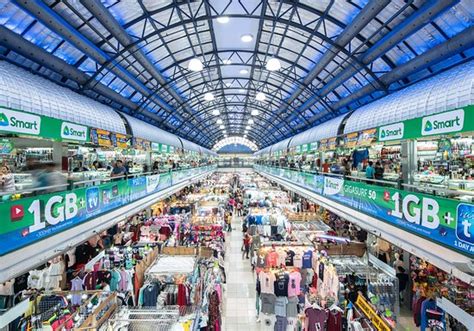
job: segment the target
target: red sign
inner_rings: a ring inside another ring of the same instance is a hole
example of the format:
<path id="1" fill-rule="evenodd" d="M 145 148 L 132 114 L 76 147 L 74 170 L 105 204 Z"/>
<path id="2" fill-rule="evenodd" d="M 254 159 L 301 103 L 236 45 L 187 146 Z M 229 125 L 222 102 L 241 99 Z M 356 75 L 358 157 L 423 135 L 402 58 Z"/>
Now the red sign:
<path id="1" fill-rule="evenodd" d="M 24 207 L 21 205 L 15 205 L 10 208 L 10 216 L 12 221 L 17 221 L 21 220 L 24 216 Z"/>

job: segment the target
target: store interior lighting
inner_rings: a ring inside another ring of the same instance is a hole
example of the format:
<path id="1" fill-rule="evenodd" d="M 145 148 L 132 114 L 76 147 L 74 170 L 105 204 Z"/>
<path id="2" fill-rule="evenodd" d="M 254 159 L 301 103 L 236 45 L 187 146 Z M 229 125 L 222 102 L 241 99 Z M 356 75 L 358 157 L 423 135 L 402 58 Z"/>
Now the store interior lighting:
<path id="1" fill-rule="evenodd" d="M 219 128 L 221 129 L 225 129 L 225 126 L 224 125 L 220 125 Z"/>
<path id="2" fill-rule="evenodd" d="M 259 115 L 259 111 L 256 109 L 252 109 L 251 111 L 251 115 L 254 116 L 255 116 Z"/>
<path id="3" fill-rule="evenodd" d="M 253 35 L 251 34 L 243 34 L 241 37 L 241 41 L 245 43 L 248 43 L 252 41 L 253 39 Z"/>
<path id="4" fill-rule="evenodd" d="M 224 24 L 228 23 L 230 19 L 229 18 L 228 16 L 218 16 L 220 17 L 216 17 L 218 18 L 216 19 L 218 23 L 223 24 Z"/>
<path id="5" fill-rule="evenodd" d="M 204 99 L 206 101 L 213 101 L 214 99 L 214 95 L 212 93 L 208 92 L 206 94 L 205 92 Z"/>
<path id="6" fill-rule="evenodd" d="M 216 123 L 218 124 L 222 124 L 223 123 L 222 119 L 217 119 Z"/>
<path id="7" fill-rule="evenodd" d="M 194 72 L 198 72 L 203 70 L 203 64 L 200 59 L 196 58 L 194 58 L 190 60 L 188 64 L 188 68 L 189 70 Z"/>
<path id="8" fill-rule="evenodd" d="M 254 124 L 254 120 L 253 119 L 249 119 L 248 122 L 248 124 Z"/>
<path id="9" fill-rule="evenodd" d="M 266 69 L 270 71 L 277 71 L 281 69 L 281 65 L 280 61 L 276 58 L 273 57 L 268 60 L 266 64 Z"/>
<path id="10" fill-rule="evenodd" d="M 265 94 L 262 92 L 258 92 L 256 95 L 256 100 L 259 101 L 264 101 L 266 98 Z"/>
<path id="11" fill-rule="evenodd" d="M 214 109 L 212 112 L 212 115 L 216 116 L 220 115 L 220 111 L 218 109 Z"/>

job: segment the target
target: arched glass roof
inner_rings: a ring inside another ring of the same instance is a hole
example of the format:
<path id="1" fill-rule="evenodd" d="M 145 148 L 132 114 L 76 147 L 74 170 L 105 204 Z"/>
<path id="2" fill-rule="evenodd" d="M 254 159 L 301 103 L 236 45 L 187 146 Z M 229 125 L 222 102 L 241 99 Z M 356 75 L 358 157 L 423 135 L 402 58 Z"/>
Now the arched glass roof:
<path id="1" fill-rule="evenodd" d="M 333 1 L 221 0 L 157 1 L 145 0 L 125 1 L 93 0 L 37 1 L 0 1 L 0 57 L 147 122 L 207 148 L 213 146 L 226 135 L 241 136 L 245 134 L 261 148 L 285 139 L 472 58 L 474 41 L 474 9 L 471 1 L 387 0 Z M 203 70 L 195 72 L 188 69 L 189 62 L 195 57 L 203 63 Z M 282 68 L 271 72 L 267 66 L 271 57 L 279 60 Z M 228 23 L 219 23 L 217 17 L 229 17 Z M 243 35 L 252 36 L 247 43 L 242 40 Z M 205 93 L 212 93 L 213 98 L 205 98 Z M 256 97 L 260 91 L 266 99 Z"/>

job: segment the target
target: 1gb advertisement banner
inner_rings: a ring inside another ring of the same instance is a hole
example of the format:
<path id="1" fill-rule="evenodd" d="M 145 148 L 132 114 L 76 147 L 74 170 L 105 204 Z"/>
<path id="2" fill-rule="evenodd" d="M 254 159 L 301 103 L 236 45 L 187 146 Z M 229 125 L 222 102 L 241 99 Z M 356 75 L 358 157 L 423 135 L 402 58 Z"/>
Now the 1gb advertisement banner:
<path id="1" fill-rule="evenodd" d="M 0 256 L 64 231 L 104 213 L 169 187 L 177 182 L 172 181 L 170 172 L 165 174 L 146 176 L 112 182 L 96 186 L 81 188 L 70 191 L 53 193 L 11 201 L 0 202 L 0 214 L 4 215 L 0 229 Z M 186 178 L 211 170 L 207 167 L 202 169 L 185 170 Z"/>
<path id="2" fill-rule="evenodd" d="M 312 183 L 308 181 L 293 180 L 297 177 L 304 178 L 305 174 L 294 171 L 286 170 L 284 176 L 279 176 L 289 179 L 314 192 L 371 216 L 437 243 L 472 257 L 474 256 L 474 205 L 456 200 L 443 198 L 430 195 L 399 190 L 392 188 L 345 180 L 343 178 L 315 175 Z M 271 174 L 278 175 L 266 167 L 256 167 Z M 323 182 L 323 188 L 321 191 L 321 182 Z"/>

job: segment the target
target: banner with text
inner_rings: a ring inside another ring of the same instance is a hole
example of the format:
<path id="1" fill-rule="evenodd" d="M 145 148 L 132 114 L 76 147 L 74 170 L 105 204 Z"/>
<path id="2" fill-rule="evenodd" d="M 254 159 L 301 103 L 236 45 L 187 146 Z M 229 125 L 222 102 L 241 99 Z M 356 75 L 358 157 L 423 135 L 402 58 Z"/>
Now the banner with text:
<path id="1" fill-rule="evenodd" d="M 354 209 L 437 243 L 460 252 L 469 256 L 474 256 L 474 204 L 420 193 L 409 192 L 387 187 L 346 180 L 340 177 L 334 177 L 302 173 L 290 170 L 258 166 L 256 168 L 273 175 L 285 178 L 310 190 Z M 310 176 L 314 180 L 307 180 Z"/>

